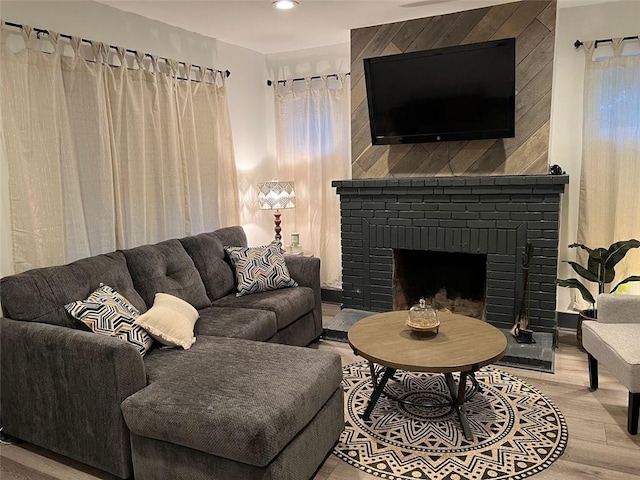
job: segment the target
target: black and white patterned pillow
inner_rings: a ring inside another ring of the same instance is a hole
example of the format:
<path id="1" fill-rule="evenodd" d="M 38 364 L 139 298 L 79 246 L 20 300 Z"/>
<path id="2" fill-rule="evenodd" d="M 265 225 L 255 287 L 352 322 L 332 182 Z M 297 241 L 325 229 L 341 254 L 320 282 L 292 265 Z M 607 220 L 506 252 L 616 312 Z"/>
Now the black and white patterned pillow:
<path id="1" fill-rule="evenodd" d="M 72 302 L 64 307 L 72 316 L 87 325 L 93 332 L 104 335 L 117 337 L 130 343 L 137 348 L 142 357 L 152 347 L 153 339 L 143 328 L 133 323 L 141 313 L 121 295 L 111 287 L 102 284 L 84 300 Z"/>
<path id="2" fill-rule="evenodd" d="M 257 247 L 224 247 L 234 267 L 237 285 L 237 296 L 277 289 L 298 286 L 297 282 L 292 279 L 287 268 L 283 254 L 281 250 L 282 246 L 279 241 L 275 241 L 268 245 Z"/>

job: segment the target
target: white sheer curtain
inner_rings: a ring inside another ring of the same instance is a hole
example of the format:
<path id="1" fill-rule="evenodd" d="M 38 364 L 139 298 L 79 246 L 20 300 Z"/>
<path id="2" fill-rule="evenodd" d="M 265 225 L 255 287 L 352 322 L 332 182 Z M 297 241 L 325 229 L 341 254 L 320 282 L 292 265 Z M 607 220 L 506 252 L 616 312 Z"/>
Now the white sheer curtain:
<path id="1" fill-rule="evenodd" d="M 284 233 L 283 240 L 289 244 L 288 234 L 295 231 L 300 234 L 300 243 L 304 250 L 308 250 L 321 259 L 321 280 L 324 287 L 341 287 L 341 263 L 339 199 L 331 184 L 332 180 L 351 179 L 350 144 L 349 75 L 339 75 L 333 76 L 275 85 L 275 104 L 278 162 L 277 177 L 282 180 L 291 180 L 295 181 L 296 205 L 293 210 L 286 210 L 283 214 L 283 226 L 289 231 Z"/>
<path id="2" fill-rule="evenodd" d="M 578 242 L 591 247 L 607 247 L 614 242 L 634 238 L 640 239 L 640 54 L 627 54 L 633 50 L 638 51 L 638 40 L 627 41 L 617 38 L 612 41 L 613 54 L 602 58 L 603 46 L 594 49 L 594 42 L 585 42 L 586 62 L 584 100 L 583 153 L 582 163 L 578 231 Z M 630 251 L 625 258 L 616 268 L 616 282 L 633 274 L 640 275 L 640 251 L 636 249 Z M 640 293 L 638 283 L 629 283 L 627 289 Z M 586 257 L 580 250 L 583 265 Z"/>
<path id="3" fill-rule="evenodd" d="M 28 27 L 22 30 L 26 47 L 14 54 L 4 43 L 0 46 L 0 101 L 6 157 L 9 164 L 9 179 L 15 271 L 21 271 L 39 265 L 50 265 L 64 262 L 66 258 L 81 257 L 89 253 L 89 242 L 79 181 L 78 159 L 71 135 L 71 123 L 66 106 L 61 57 L 56 54 L 45 54 L 34 49 L 32 45 L 31 31 Z M 52 35 L 51 43 L 57 45 L 57 35 Z M 66 237 L 74 237 L 71 242 L 66 241 Z"/>
<path id="4" fill-rule="evenodd" d="M 132 59 L 121 47 L 114 51 L 104 44 L 93 41 L 87 53 L 80 38 L 64 40 L 52 31 L 41 40 L 33 38 L 31 27 L 21 29 L 23 43 L 17 45 L 14 38 L 4 30 L 0 47 L 0 106 L 9 176 L 14 265 L 17 272 L 35 267 L 63 263 L 90 255 L 202 232 L 239 222 L 238 200 L 235 163 L 223 75 L 202 69 L 193 73 L 190 64 L 183 68 L 177 62 L 137 53 Z M 179 79 L 185 76 L 198 80 Z"/>

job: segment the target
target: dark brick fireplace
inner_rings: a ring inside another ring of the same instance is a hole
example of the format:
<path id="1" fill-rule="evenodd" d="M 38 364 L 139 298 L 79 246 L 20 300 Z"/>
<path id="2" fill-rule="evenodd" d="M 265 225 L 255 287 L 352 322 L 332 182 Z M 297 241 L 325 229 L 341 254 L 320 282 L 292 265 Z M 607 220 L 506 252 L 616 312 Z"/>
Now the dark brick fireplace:
<path id="1" fill-rule="evenodd" d="M 500 328 L 508 328 L 512 325 L 522 298 L 522 258 L 526 244 L 531 242 L 533 249 L 530 271 L 530 326 L 534 331 L 556 333 L 556 279 L 560 198 L 569 176 L 532 175 L 521 176 L 445 177 L 333 181 L 340 196 L 343 282 L 342 307 L 362 310 L 385 311 L 394 309 L 394 252 L 412 250 L 486 255 L 486 267 L 484 316 L 488 322 Z M 430 273 L 428 264 L 423 267 L 426 276 Z"/>

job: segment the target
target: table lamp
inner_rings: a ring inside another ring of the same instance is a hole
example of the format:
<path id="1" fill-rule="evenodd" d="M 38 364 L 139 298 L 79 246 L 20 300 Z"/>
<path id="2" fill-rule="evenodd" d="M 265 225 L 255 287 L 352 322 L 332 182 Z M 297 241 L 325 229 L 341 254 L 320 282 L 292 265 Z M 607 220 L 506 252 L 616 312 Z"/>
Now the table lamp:
<path id="1" fill-rule="evenodd" d="M 259 188 L 258 198 L 261 209 L 265 209 L 276 210 L 274 214 L 275 236 L 275 240 L 281 240 L 281 222 L 280 218 L 281 214 L 280 209 L 295 208 L 295 194 L 293 181 L 282 181 L 274 180 L 270 182 L 258 183 L 258 190 Z"/>

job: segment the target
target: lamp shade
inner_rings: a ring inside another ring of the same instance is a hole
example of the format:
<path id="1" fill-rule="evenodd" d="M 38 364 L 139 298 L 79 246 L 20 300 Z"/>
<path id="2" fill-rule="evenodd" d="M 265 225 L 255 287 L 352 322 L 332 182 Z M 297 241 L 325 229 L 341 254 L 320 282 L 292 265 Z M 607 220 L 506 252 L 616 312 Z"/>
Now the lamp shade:
<path id="1" fill-rule="evenodd" d="M 258 190 L 259 188 L 258 198 L 261 209 L 280 209 L 295 208 L 295 200 L 294 181 L 271 181 L 273 182 L 258 183 Z"/>

